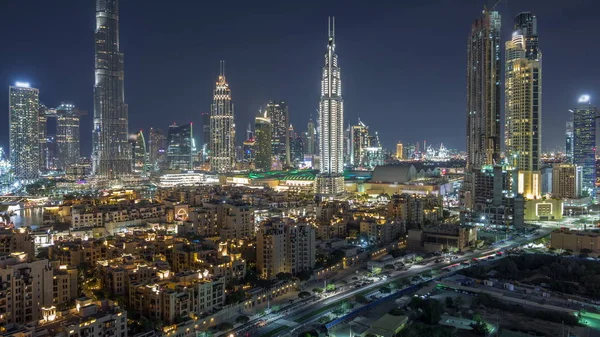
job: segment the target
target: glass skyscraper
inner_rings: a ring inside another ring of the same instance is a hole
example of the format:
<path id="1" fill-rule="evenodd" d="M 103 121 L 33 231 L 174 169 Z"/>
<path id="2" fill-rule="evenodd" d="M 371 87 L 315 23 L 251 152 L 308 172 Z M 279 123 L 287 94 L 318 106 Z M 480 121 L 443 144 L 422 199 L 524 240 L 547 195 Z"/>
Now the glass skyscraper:
<path id="1" fill-rule="evenodd" d="M 584 95 L 579 98 L 577 108 L 573 109 L 573 163 L 582 168 L 582 190 L 592 196 L 594 196 L 596 177 L 596 166 L 595 162 L 596 150 L 596 119 L 598 116 L 598 109 L 591 105 L 589 96 Z"/>
<path id="2" fill-rule="evenodd" d="M 319 108 L 319 125 L 320 135 L 319 139 L 320 155 L 320 173 L 317 177 L 316 184 L 316 190 L 319 195 L 323 197 L 328 197 L 338 195 L 344 192 L 343 163 L 344 158 L 343 105 L 343 101 L 341 93 L 341 86 L 340 69 L 338 65 L 338 57 L 335 51 L 335 19 L 329 20 L 327 53 L 325 55 L 325 64 L 322 69 L 321 92 L 321 96 Z"/>
<path id="3" fill-rule="evenodd" d="M 485 9 L 481 16 L 472 23 L 470 34 L 467 41 L 467 100 L 466 123 L 467 159 L 463 188 L 460 192 L 461 208 L 470 210 L 475 207 L 475 201 L 480 199 L 475 195 L 477 190 L 475 175 L 478 170 L 487 165 L 500 164 L 500 99 L 501 95 L 500 66 L 500 41 L 501 17 L 499 12 Z M 419 149 L 415 146 L 415 156 L 419 156 Z"/>
<path id="4" fill-rule="evenodd" d="M 57 163 L 57 169 L 65 171 L 67 167 L 78 163 L 80 156 L 80 118 L 81 112 L 72 104 L 63 103 L 58 107 L 56 109 L 57 123 L 56 136 L 57 154 L 58 158 Z"/>
<path id="5" fill-rule="evenodd" d="M 209 153 L 211 170 L 220 173 L 230 172 L 234 168 L 235 160 L 235 138 L 234 107 L 232 101 L 231 91 L 225 77 L 224 70 L 224 61 L 221 61 L 221 66 L 220 73 L 213 95 L 213 103 L 211 107 L 210 124 L 210 149 Z"/>
<path id="6" fill-rule="evenodd" d="M 528 198 L 538 198 L 541 194 L 540 169 L 541 141 L 542 95 L 542 84 L 541 53 L 538 48 L 538 42 L 535 16 L 530 13 L 521 13 L 515 20 L 515 30 L 512 35 L 512 39 L 506 42 L 505 87 L 506 136 L 505 141 L 507 157 L 511 158 L 512 164 L 518 171 L 518 193 L 522 194 Z"/>
<path id="7" fill-rule="evenodd" d="M 128 109 L 124 99 L 124 72 L 123 68 L 124 56 L 120 51 L 119 42 L 119 0 L 96 0 L 95 63 L 94 108 L 93 153 L 93 169 L 95 174 L 108 178 L 115 178 L 131 172 L 131 162 L 130 147 L 128 141 Z"/>
<path id="8" fill-rule="evenodd" d="M 39 90 L 34 88 L 29 87 L 29 83 L 18 83 L 14 86 L 9 87 L 9 140 L 10 162 L 16 179 L 20 181 L 31 181 L 37 179 L 40 173 L 39 120 Z"/>
<path id="9" fill-rule="evenodd" d="M 288 129 L 290 124 L 288 107 L 286 103 L 282 101 L 270 101 L 267 105 L 266 113 L 271 122 L 272 128 L 272 146 L 273 156 L 284 166 L 290 166 L 290 151 L 289 134 Z"/>
<path id="10" fill-rule="evenodd" d="M 268 116 L 267 111 L 263 114 L 259 114 L 255 119 L 255 142 L 254 146 L 255 150 L 255 167 L 257 170 L 268 171 L 271 169 L 273 142 L 272 136 L 273 128 L 271 120 Z"/>
<path id="11" fill-rule="evenodd" d="M 172 125 L 169 127 L 167 139 L 167 156 L 168 166 L 170 170 L 188 170 L 192 169 L 193 159 L 193 132 L 192 128 L 193 124 L 190 123 L 182 126 Z"/>

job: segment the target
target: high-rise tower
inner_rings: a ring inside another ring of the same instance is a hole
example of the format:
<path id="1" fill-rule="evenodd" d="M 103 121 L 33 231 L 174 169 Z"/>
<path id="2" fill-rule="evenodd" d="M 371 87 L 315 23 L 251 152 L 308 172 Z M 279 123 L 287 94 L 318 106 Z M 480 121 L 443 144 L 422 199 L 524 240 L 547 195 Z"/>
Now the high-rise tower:
<path id="1" fill-rule="evenodd" d="M 56 133 L 56 140 L 58 156 L 57 165 L 60 170 L 65 170 L 70 166 L 76 164 L 80 158 L 80 116 L 88 112 L 78 110 L 73 104 L 63 103 L 58 107 L 56 109 L 57 122 Z"/>
<path id="2" fill-rule="evenodd" d="M 305 153 L 308 155 L 315 155 L 317 152 L 318 145 L 317 144 L 317 136 L 316 127 L 314 122 L 311 117 L 307 125 L 306 140 L 305 146 L 306 148 Z"/>
<path id="3" fill-rule="evenodd" d="M 224 65 L 224 61 L 221 61 L 220 74 L 214 92 L 210 120 L 210 150 L 209 154 L 210 158 L 211 169 L 216 172 L 221 173 L 229 172 L 233 169 L 235 161 L 235 136 L 234 109 L 231 96 L 231 91 L 225 77 Z"/>
<path id="4" fill-rule="evenodd" d="M 484 9 L 482 16 L 473 22 L 467 44 L 467 109 L 466 113 L 467 165 L 463 188 L 460 193 L 461 206 L 465 209 L 473 209 L 476 189 L 474 173 L 486 165 L 492 165 L 500 162 L 500 99 L 501 95 L 500 72 L 500 39 L 501 17 L 497 11 L 491 11 Z M 416 148 L 414 152 L 419 152 Z"/>
<path id="5" fill-rule="evenodd" d="M 267 112 L 261 113 L 255 118 L 255 168 L 264 171 L 268 171 L 271 169 L 272 153 L 273 140 L 272 139 L 273 128 L 271 120 L 268 116 Z"/>
<path id="6" fill-rule="evenodd" d="M 321 92 L 321 96 L 319 108 L 319 123 L 320 135 L 319 139 L 320 155 L 320 173 L 317 178 L 316 183 L 317 194 L 324 196 L 334 196 L 343 193 L 344 189 L 343 166 L 343 101 L 341 93 L 341 88 L 340 69 L 338 66 L 338 57 L 335 51 L 335 18 L 329 20 L 327 53 L 325 55 L 325 64 L 322 69 Z"/>
<path id="7" fill-rule="evenodd" d="M 573 128 L 574 132 L 573 141 L 573 163 L 582 168 L 582 187 L 586 194 L 595 197 L 596 167 L 596 119 L 599 115 L 598 109 L 592 105 L 589 95 L 582 95 L 578 100 L 578 104 L 573 113 Z"/>
<path id="8" fill-rule="evenodd" d="M 538 198 L 541 194 L 540 165 L 541 146 L 542 92 L 542 79 L 541 58 L 542 54 L 538 47 L 536 19 L 531 13 L 521 13 L 515 20 L 515 26 L 517 30 L 513 32 L 511 40 L 506 42 L 505 87 L 506 136 L 505 141 L 507 156 L 513 165 L 518 171 L 518 187 L 517 192 L 529 198 Z"/>
<path id="9" fill-rule="evenodd" d="M 40 165 L 39 120 L 39 90 L 30 87 L 28 83 L 18 83 L 14 86 L 9 87 L 9 138 L 10 162 L 15 176 L 18 180 L 27 181 L 35 180 L 39 177 Z"/>
<path id="10" fill-rule="evenodd" d="M 272 143 L 273 156 L 284 166 L 290 166 L 290 148 L 288 128 L 290 123 L 288 105 L 283 101 L 270 101 L 267 105 L 266 111 L 267 115 L 271 122 L 273 130 L 272 131 Z"/>
<path id="11" fill-rule="evenodd" d="M 123 63 L 124 55 L 120 52 L 119 41 L 119 0 L 96 0 L 95 62 L 94 109 L 93 154 L 93 168 L 96 175 L 111 178 L 115 178 L 131 172 L 131 157 L 128 139 L 128 107 L 124 99 L 124 72 Z"/>

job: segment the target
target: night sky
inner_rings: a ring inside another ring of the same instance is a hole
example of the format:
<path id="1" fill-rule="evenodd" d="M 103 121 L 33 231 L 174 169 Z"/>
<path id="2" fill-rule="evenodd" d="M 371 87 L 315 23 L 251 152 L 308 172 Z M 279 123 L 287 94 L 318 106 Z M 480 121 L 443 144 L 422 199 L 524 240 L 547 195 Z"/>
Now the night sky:
<path id="1" fill-rule="evenodd" d="M 209 111 L 220 60 L 226 60 L 226 75 L 232 91 L 238 143 L 244 139 L 246 126 L 269 99 L 284 100 L 289 103 L 291 120 L 297 131 L 305 131 L 309 116 L 316 118 L 320 92 L 320 75 L 327 43 L 327 15 L 336 16 L 336 50 L 339 56 L 345 105 L 345 124 L 356 123 L 358 117 L 379 133 L 385 147 L 391 148 L 397 141 L 441 143 L 451 148 L 465 149 L 466 44 L 471 24 L 488 1 L 477 0 L 329 1 L 207 1 L 121 0 L 121 49 L 125 54 L 125 97 L 129 106 L 130 132 L 155 127 L 166 129 L 172 122 L 201 124 L 200 113 Z M 6 91 L 16 81 L 27 81 L 40 90 L 41 101 L 52 108 L 67 100 L 90 112 L 82 120 L 82 156 L 90 154 L 93 105 L 95 8 L 93 0 L 1 0 L 0 5 L 0 81 Z M 600 51 L 598 17 L 600 0 L 506 0 L 496 8 L 501 12 L 504 40 L 510 37 L 514 15 L 522 11 L 531 11 L 537 16 L 540 47 L 543 53 L 543 149 L 553 149 L 564 146 L 564 125 L 568 111 L 580 94 L 587 93 L 600 105 Z M 8 94 L 0 95 L 0 146 L 8 147 Z"/>

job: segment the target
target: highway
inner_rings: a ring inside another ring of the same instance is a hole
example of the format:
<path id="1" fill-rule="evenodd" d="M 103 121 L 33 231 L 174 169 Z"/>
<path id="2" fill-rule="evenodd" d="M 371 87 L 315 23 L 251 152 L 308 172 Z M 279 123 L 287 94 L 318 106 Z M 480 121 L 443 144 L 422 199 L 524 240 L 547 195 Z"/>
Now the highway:
<path id="1" fill-rule="evenodd" d="M 495 252 L 519 246 L 545 236 L 551 231 L 547 228 L 538 229 L 539 234 L 528 237 L 522 237 L 496 245 L 482 251 L 467 253 L 450 262 L 442 262 L 438 263 L 432 262 L 439 257 L 432 258 L 424 265 L 412 265 L 409 270 L 396 271 L 387 279 L 377 281 L 359 288 L 355 288 L 354 281 L 349 281 L 343 290 L 329 296 L 325 294 L 320 298 L 309 298 L 293 304 L 282 307 L 278 313 L 271 314 L 252 320 L 245 324 L 222 334 L 222 336 L 229 336 L 233 334 L 239 336 L 262 336 L 274 330 L 279 326 L 285 326 L 289 328 L 272 335 L 270 337 L 293 336 L 297 333 L 306 330 L 315 322 L 338 307 L 334 306 L 301 322 L 296 321 L 309 314 L 335 303 L 340 305 L 345 301 L 352 298 L 356 295 L 370 290 L 375 291 L 390 282 L 412 277 L 419 274 L 436 269 L 440 269 L 446 266 L 466 261 L 470 261 L 474 258 L 485 256 Z"/>

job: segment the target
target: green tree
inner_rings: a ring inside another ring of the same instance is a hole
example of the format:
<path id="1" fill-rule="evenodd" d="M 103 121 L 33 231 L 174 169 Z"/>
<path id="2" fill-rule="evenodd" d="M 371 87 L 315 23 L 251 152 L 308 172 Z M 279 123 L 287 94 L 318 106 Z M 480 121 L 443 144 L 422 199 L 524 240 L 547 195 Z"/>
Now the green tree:
<path id="1" fill-rule="evenodd" d="M 389 287 L 385 286 L 383 287 L 382 287 L 378 290 L 383 294 L 387 294 L 391 293 L 391 289 Z"/>
<path id="2" fill-rule="evenodd" d="M 489 328 L 487 324 L 482 318 L 480 315 L 476 314 L 473 318 L 474 322 L 470 324 L 471 327 L 474 334 L 485 336 L 489 333 Z"/>
<path id="3" fill-rule="evenodd" d="M 335 284 L 330 284 L 332 283 L 328 284 L 327 285 L 325 289 L 327 292 L 335 291 L 336 287 Z"/>
<path id="4" fill-rule="evenodd" d="M 249 317 L 244 315 L 241 315 L 237 317 L 235 321 L 236 321 L 236 323 L 240 324 L 244 324 L 248 322 L 249 321 Z"/>
<path id="5" fill-rule="evenodd" d="M 358 294 L 360 295 L 356 295 L 354 298 L 355 301 L 360 304 L 365 304 L 369 302 L 367 298 L 365 296 Z"/>
<path id="6" fill-rule="evenodd" d="M 323 288 L 314 288 L 312 291 L 317 294 L 319 294 L 323 292 L 324 291 Z"/>
<path id="7" fill-rule="evenodd" d="M 445 304 L 447 308 L 453 308 L 454 306 L 453 298 L 451 296 L 447 296 L 445 299 Z"/>
<path id="8" fill-rule="evenodd" d="M 303 291 L 299 293 L 298 296 L 300 298 L 306 298 L 311 296 L 311 294 L 310 293 L 306 291 Z"/>

